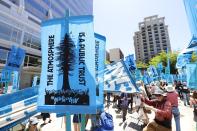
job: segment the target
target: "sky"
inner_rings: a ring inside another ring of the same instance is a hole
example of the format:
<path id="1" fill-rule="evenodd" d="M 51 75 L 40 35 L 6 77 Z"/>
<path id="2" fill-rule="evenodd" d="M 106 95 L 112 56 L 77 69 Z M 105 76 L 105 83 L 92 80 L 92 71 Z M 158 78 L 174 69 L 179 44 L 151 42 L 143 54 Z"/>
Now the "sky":
<path id="1" fill-rule="evenodd" d="M 172 50 L 175 51 L 184 49 L 189 43 L 191 39 L 191 35 L 187 18 L 184 5 L 182 0 L 93 0 L 94 4 L 93 8 L 94 20 L 94 28 L 95 32 L 105 36 L 106 38 L 106 48 L 108 51 L 112 48 L 120 48 L 123 52 L 126 57 L 129 54 L 135 54 L 133 36 L 134 36 L 134 32 L 139 31 L 138 23 L 143 21 L 145 17 L 156 15 L 160 17 L 165 17 L 165 24 L 168 25 L 169 36 Z"/>

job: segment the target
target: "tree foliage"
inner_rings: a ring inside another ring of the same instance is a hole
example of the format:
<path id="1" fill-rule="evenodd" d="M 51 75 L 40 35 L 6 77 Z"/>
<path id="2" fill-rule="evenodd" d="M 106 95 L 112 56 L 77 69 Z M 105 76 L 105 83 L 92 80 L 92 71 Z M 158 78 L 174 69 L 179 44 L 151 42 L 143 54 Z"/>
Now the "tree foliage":
<path id="1" fill-rule="evenodd" d="M 197 62 L 197 56 L 196 52 L 193 52 L 191 58 L 191 62 Z"/>
<path id="2" fill-rule="evenodd" d="M 177 71 L 176 67 L 177 57 L 178 53 L 177 52 L 169 53 L 167 55 L 167 53 L 163 51 L 154 57 L 149 61 L 149 65 L 154 65 L 155 67 L 159 64 L 158 63 L 162 62 L 162 65 L 166 67 L 167 65 L 167 60 L 169 54 L 170 62 L 170 70 L 172 74 L 175 74 Z"/>
<path id="3" fill-rule="evenodd" d="M 144 69 L 148 68 L 148 64 L 144 63 L 140 61 L 138 62 L 137 63 L 137 68 Z"/>

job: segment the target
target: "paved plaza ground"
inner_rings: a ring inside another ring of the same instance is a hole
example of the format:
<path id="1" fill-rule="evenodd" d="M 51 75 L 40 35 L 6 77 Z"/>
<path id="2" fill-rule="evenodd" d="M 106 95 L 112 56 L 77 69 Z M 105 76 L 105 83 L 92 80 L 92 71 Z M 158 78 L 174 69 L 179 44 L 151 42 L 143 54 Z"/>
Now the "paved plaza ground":
<path id="1" fill-rule="evenodd" d="M 116 109 L 112 107 L 112 104 L 109 108 L 105 108 L 107 112 L 111 113 L 113 116 L 114 121 L 115 131 L 138 131 L 142 130 L 140 125 L 143 124 L 135 118 L 139 117 L 137 113 L 132 113 L 132 114 L 128 112 L 127 116 L 127 120 L 123 123 L 121 123 L 122 121 L 122 114 L 120 111 L 119 113 L 115 111 Z M 195 128 L 195 123 L 193 120 L 193 109 L 188 106 L 184 106 L 183 102 L 179 100 L 179 107 L 181 114 L 181 130 L 184 131 L 196 131 Z M 53 122 L 42 127 L 42 131 L 65 131 L 65 126 L 63 122 L 63 118 L 55 118 L 55 114 L 52 114 L 52 116 Z M 154 113 L 152 113 L 148 115 L 150 119 L 153 119 L 154 117 Z M 172 122 L 173 126 L 173 131 L 177 131 L 175 129 L 175 123 L 173 118 Z M 86 129 L 89 130 L 90 130 L 90 126 L 91 122 L 89 120 Z"/>
<path id="2" fill-rule="evenodd" d="M 137 119 L 138 118 L 138 114 L 135 112 L 131 114 L 131 113 L 132 112 L 128 111 L 126 122 L 122 123 L 122 114 L 123 113 L 115 111 L 118 110 L 111 105 L 108 109 L 106 106 L 105 110 L 111 114 L 113 115 L 114 125 L 114 131 L 141 131 L 142 129 L 140 125 L 142 125 L 142 122 Z M 193 109 L 188 106 L 184 106 L 183 102 L 179 100 L 179 107 L 181 114 L 181 131 L 196 131 L 195 128 L 195 123 L 193 120 Z M 51 114 L 52 122 L 42 127 L 42 131 L 65 131 L 65 127 L 64 120 L 61 116 L 61 118 L 56 118 L 56 114 Z M 89 118 L 86 128 L 87 131 L 90 131 L 91 122 Z M 176 131 L 174 119 L 172 121 L 172 131 Z M 150 120 L 154 118 L 154 113 L 150 113 L 152 114 L 148 114 Z M 39 125 L 43 123 L 42 119 L 39 119 Z M 72 131 L 74 131 L 73 129 L 73 125 L 72 127 Z"/>

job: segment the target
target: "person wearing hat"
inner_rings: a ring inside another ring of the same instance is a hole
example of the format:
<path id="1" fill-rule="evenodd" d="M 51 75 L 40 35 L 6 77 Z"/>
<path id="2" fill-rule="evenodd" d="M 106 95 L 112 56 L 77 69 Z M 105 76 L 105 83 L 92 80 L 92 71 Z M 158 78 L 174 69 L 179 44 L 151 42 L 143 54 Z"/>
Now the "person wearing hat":
<path id="1" fill-rule="evenodd" d="M 172 114 L 173 114 L 176 126 L 176 131 L 181 131 L 180 122 L 180 112 L 178 106 L 178 95 L 179 97 L 178 93 L 177 93 L 172 85 L 168 85 L 166 88 L 167 92 L 167 100 L 171 102 L 172 108 Z"/>
<path id="2" fill-rule="evenodd" d="M 148 105 L 145 105 L 145 108 L 150 110 L 154 112 L 155 112 L 155 116 L 154 121 L 148 123 L 148 125 L 142 130 L 145 131 L 172 131 L 171 122 L 172 116 L 171 107 L 172 109 L 170 101 L 167 100 L 166 97 L 167 94 L 162 91 L 161 89 L 157 88 L 154 93 L 153 95 L 155 95 L 156 99 L 154 100 L 149 100 L 141 96 L 141 100 L 146 104 Z"/>
<path id="3" fill-rule="evenodd" d="M 28 129 L 25 130 L 29 131 L 41 131 L 41 128 L 38 127 L 38 123 L 39 123 L 38 119 L 35 117 L 31 119 L 30 118 L 29 125 Z"/>

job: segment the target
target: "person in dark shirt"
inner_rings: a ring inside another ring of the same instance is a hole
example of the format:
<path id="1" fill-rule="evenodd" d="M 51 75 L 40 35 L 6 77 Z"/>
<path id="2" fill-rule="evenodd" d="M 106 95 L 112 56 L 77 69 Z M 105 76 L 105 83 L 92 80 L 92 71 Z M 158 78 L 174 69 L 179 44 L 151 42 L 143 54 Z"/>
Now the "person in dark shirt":
<path id="1" fill-rule="evenodd" d="M 183 99 L 182 90 L 183 87 L 180 81 L 178 81 L 175 87 L 175 88 L 179 95 L 180 99 Z"/>
<path id="2" fill-rule="evenodd" d="M 128 94 L 124 92 L 121 94 L 121 103 L 122 113 L 123 123 L 126 119 L 127 111 L 130 98 L 129 100 L 128 95 Z"/>
<path id="3" fill-rule="evenodd" d="M 185 106 L 190 105 L 189 102 L 189 96 L 190 92 L 186 85 L 185 81 L 183 84 L 182 92 L 184 104 Z"/>
<path id="4" fill-rule="evenodd" d="M 145 108 L 150 110 L 154 112 L 155 112 L 155 116 L 154 121 L 148 123 L 148 125 L 142 130 L 145 131 L 172 131 L 171 123 L 172 115 L 172 111 L 171 113 L 172 107 L 170 101 L 169 102 L 166 98 L 166 93 L 164 93 L 161 89 L 157 88 L 154 93 L 153 95 L 155 95 L 156 99 L 154 100 L 149 100 L 141 96 L 141 100 L 146 104 L 148 105 L 145 105 Z"/>

